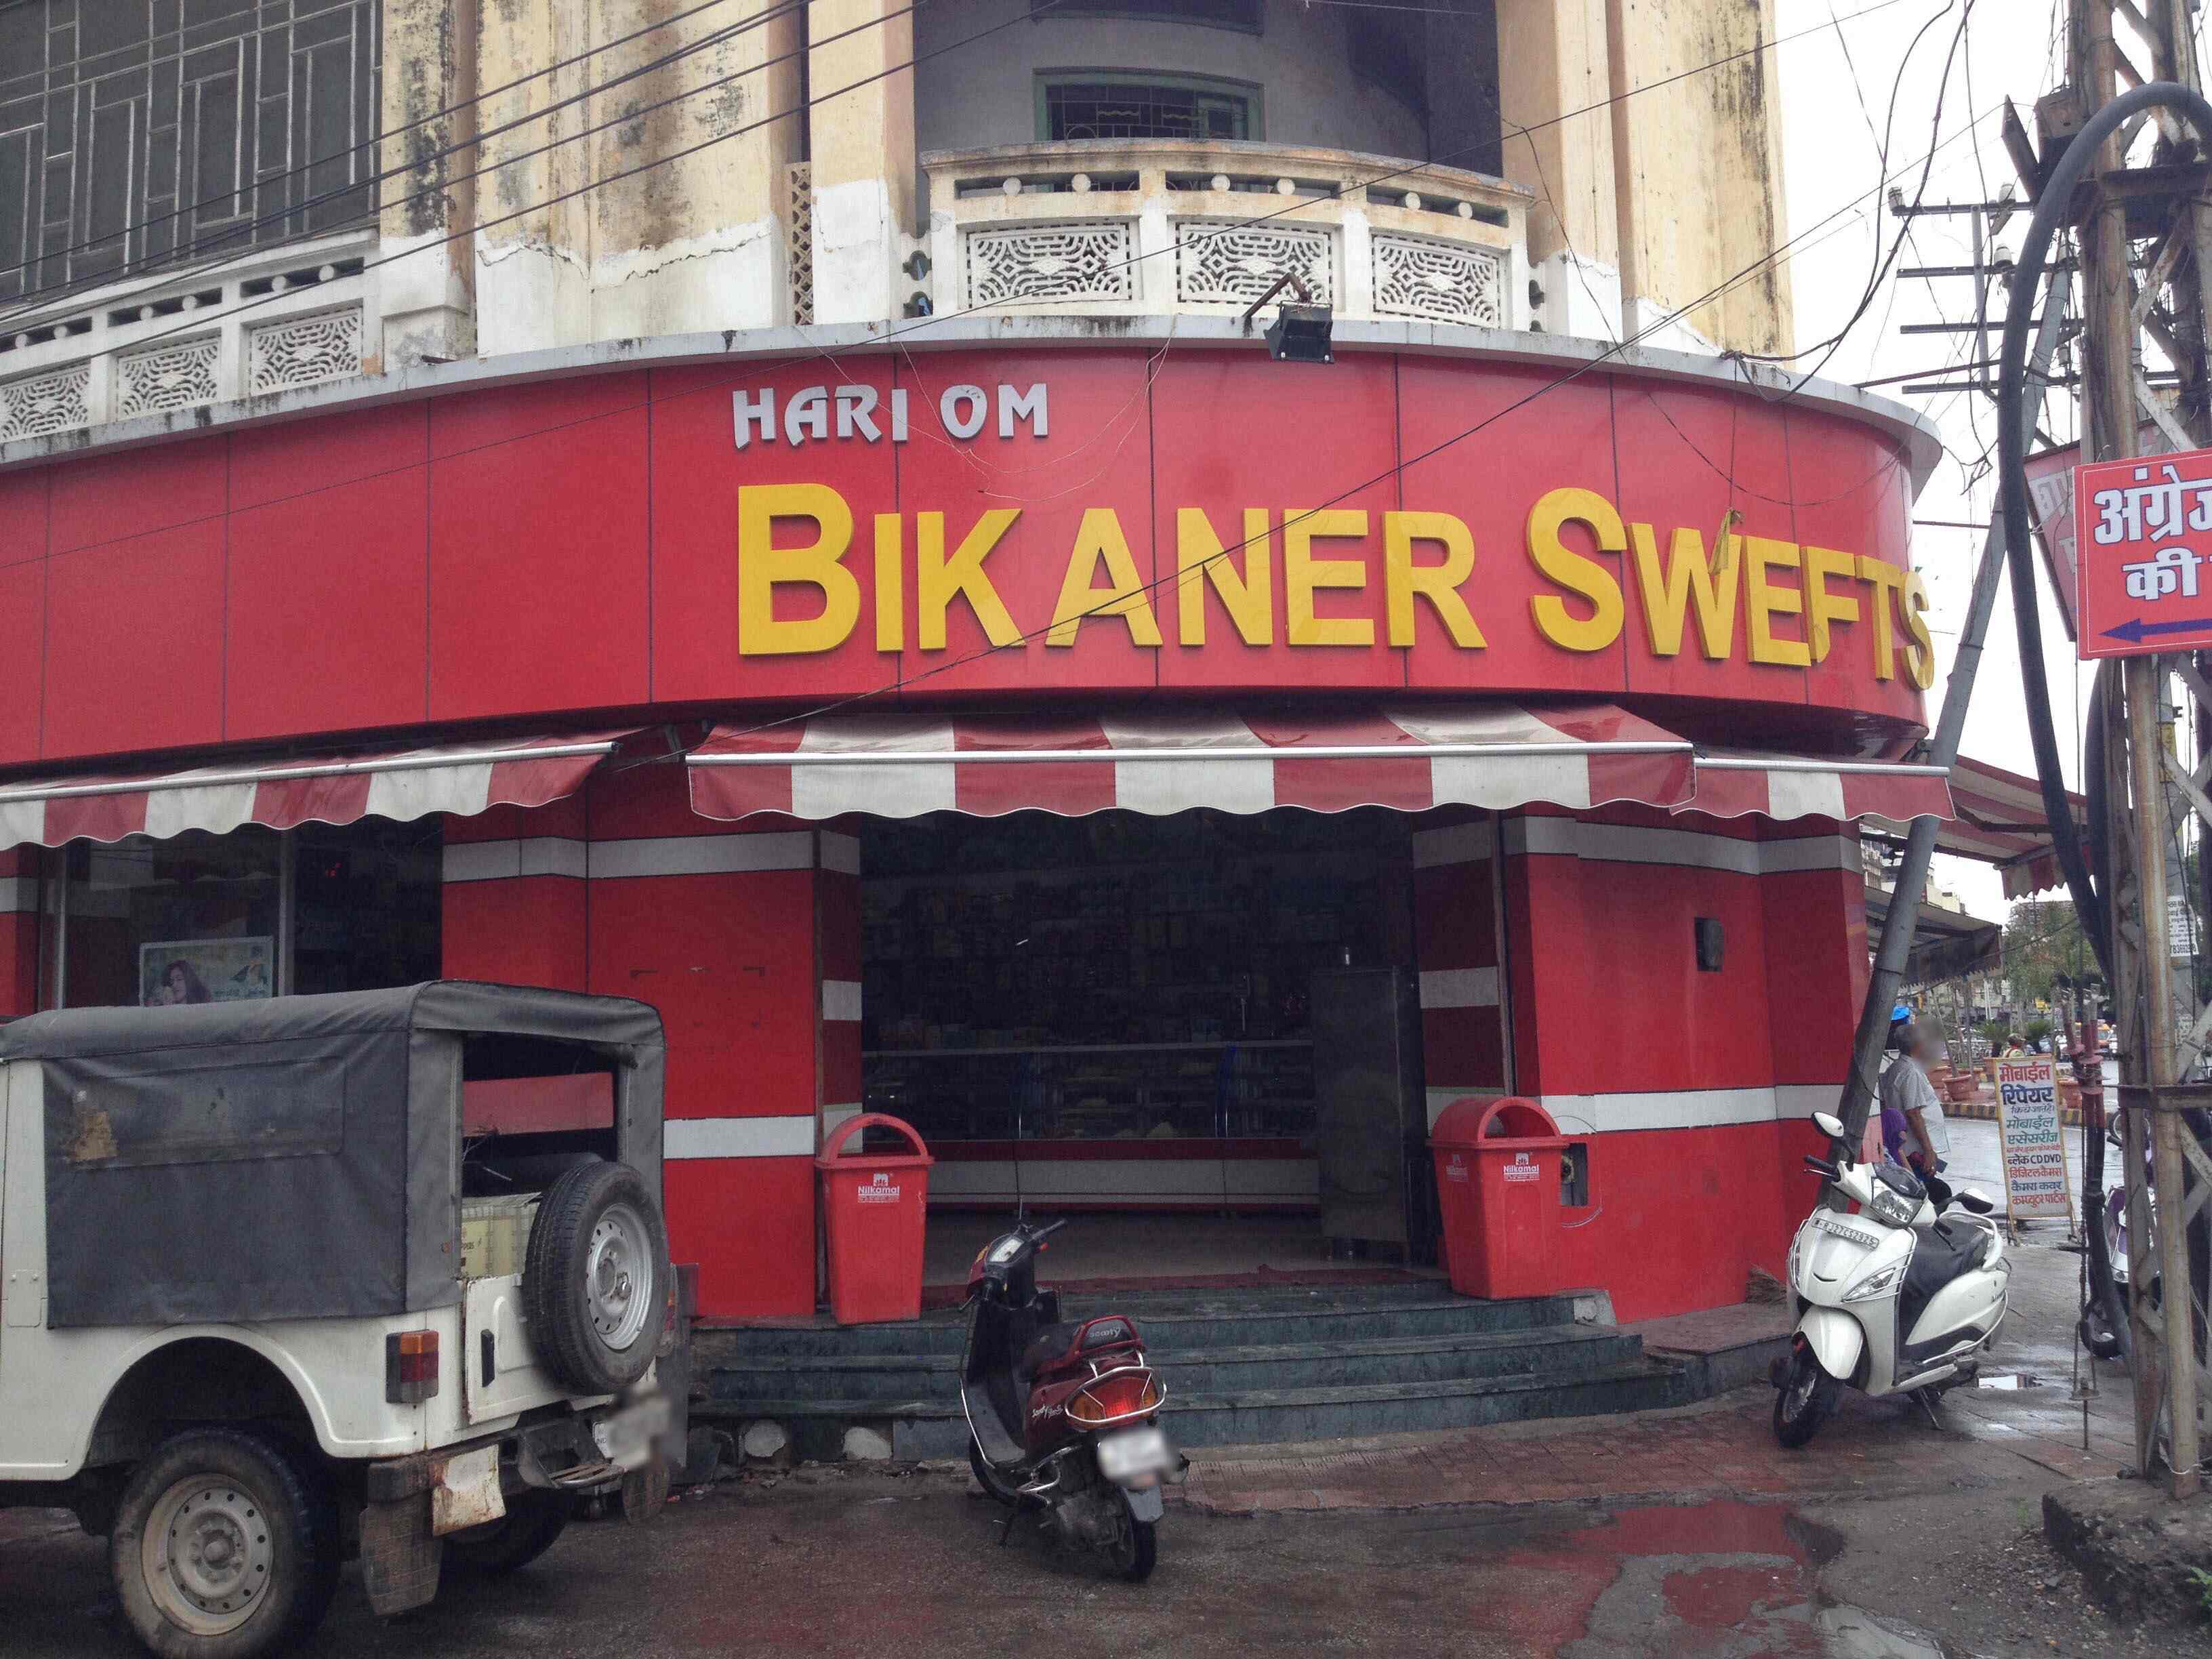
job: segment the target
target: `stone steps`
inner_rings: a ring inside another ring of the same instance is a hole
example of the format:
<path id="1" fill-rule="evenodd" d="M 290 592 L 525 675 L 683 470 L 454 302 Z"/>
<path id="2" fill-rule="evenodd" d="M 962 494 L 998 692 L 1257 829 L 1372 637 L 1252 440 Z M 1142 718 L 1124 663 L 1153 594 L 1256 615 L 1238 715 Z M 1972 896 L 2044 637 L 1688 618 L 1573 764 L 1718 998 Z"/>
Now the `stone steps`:
<path id="1" fill-rule="evenodd" d="M 1701 1378 L 1680 1364 L 1645 1354 L 1640 1337 L 1602 1322 L 1606 1301 L 1589 1293 L 1492 1302 L 1453 1296 L 1435 1279 L 1398 1284 L 1067 1296 L 1062 1312 L 1073 1320 L 1114 1311 L 1133 1318 L 1168 1388 L 1167 1426 L 1179 1443 L 1192 1446 L 1282 1443 L 1640 1409 L 1698 1398 Z M 863 1445 L 902 1458 L 963 1456 L 968 1436 L 957 1379 L 966 1324 L 957 1309 L 909 1322 L 842 1328 L 819 1319 L 700 1331 L 695 1360 L 708 1395 L 694 1414 L 741 1427 L 773 1424 L 800 1457 L 833 1461 Z"/>

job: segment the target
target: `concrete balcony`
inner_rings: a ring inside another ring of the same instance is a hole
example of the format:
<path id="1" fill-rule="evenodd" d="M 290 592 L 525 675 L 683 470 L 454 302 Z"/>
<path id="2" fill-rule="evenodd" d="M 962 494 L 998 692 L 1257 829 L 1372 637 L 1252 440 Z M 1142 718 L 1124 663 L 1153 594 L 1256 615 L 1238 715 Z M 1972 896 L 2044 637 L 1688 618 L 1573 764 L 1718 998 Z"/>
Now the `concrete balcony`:
<path id="1" fill-rule="evenodd" d="M 924 154 L 930 201 L 930 303 L 939 314 L 961 309 L 1092 315 L 1241 313 L 1284 271 L 1299 276 L 1315 298 L 1346 319 L 1407 319 L 1491 329 L 1528 327 L 1527 194 L 1489 175 L 1328 149 L 1164 140 L 1100 140 Z"/>
<path id="2" fill-rule="evenodd" d="M 374 272 L 363 270 L 377 246 L 373 234 L 308 240 L 245 252 L 213 270 L 124 278 L 44 309 L 36 319 L 0 327 L 0 445 L 269 393 L 361 374 L 377 356 Z"/>

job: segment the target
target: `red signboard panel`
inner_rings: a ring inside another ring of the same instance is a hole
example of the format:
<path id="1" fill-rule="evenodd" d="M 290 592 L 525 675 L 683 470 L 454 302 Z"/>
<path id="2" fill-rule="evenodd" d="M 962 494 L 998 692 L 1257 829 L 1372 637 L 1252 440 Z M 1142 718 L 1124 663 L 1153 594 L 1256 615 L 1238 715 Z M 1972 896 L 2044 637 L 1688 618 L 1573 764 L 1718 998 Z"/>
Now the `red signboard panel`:
<path id="1" fill-rule="evenodd" d="M 2075 471 L 2074 520 L 2077 560 L 2078 655 L 2085 659 L 2199 649 L 2212 645 L 2212 451 L 2203 450 L 2083 465 Z"/>
<path id="2" fill-rule="evenodd" d="M 1749 389 L 1455 356 L 1346 350 L 1334 365 L 1277 364 L 1259 349 L 1212 345 L 732 358 L 523 380 L 0 473 L 0 569 L 30 569 L 4 626 L 43 649 L 10 661 L 21 704 L 45 713 L 0 722 L 0 764 L 465 720 L 765 705 L 764 718 L 871 696 L 896 708 L 989 697 L 1030 713 L 1036 696 L 1349 691 L 1698 699 L 1737 741 L 1909 736 L 1932 667 L 1906 562 L 1905 478 L 1895 432 L 1802 398 L 1778 410 Z"/>
<path id="3" fill-rule="evenodd" d="M 415 721 L 427 716 L 427 552 L 423 532 L 428 482 L 427 471 L 418 465 L 289 497 L 234 514 L 230 521 L 225 736 L 235 739 L 313 733 L 391 724 L 393 710 Z M 313 641 L 313 672 L 302 672 L 301 653 Z"/>
<path id="4" fill-rule="evenodd" d="M 217 517 L 126 540 L 75 551 L 50 559 L 43 739 L 49 753 L 88 756 L 211 744 L 221 739 L 226 521 Z M 305 658 L 314 642 L 301 640 L 295 648 Z"/>
<path id="5" fill-rule="evenodd" d="M 647 414 L 637 407 L 462 452 L 432 463 L 430 508 L 430 718 L 449 720 L 641 703 L 648 698 Z"/>

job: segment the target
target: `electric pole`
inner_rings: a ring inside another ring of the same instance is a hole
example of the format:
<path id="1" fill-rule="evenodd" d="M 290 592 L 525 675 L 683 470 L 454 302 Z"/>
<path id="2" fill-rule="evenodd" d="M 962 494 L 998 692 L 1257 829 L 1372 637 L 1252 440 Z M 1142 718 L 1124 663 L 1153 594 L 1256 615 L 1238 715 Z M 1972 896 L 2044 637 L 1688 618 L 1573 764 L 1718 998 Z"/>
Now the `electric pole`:
<path id="1" fill-rule="evenodd" d="M 2119 1018 L 2128 1212 L 2135 1291 L 2130 1308 L 2137 1466 L 2145 1474 L 2161 1473 L 2177 1498 L 2199 1486 L 2203 1281 L 2191 1272 L 2189 1235 L 2212 1188 L 2212 1167 L 2183 1114 L 2212 1103 L 2212 1089 L 2177 1088 L 2198 1057 L 2211 1018 L 2176 981 L 2167 918 L 2179 842 L 2174 820 L 2192 811 L 2212 824 L 2212 764 L 2183 762 L 2164 729 L 2170 692 L 2178 677 L 2200 702 L 2212 702 L 2212 690 L 2190 658 L 2138 656 L 2100 666 L 2108 860 L 2104 879 L 2114 1004 Z M 2156 452 L 2204 447 L 2212 436 L 2208 414 L 2203 275 L 2212 245 L 2212 217 L 2203 199 L 2212 179 L 2197 148 L 2184 152 L 2179 121 L 2161 128 L 2152 165 L 2130 168 L 2126 159 L 2142 127 L 2122 129 L 2105 143 L 2075 211 L 2082 282 L 2084 459 L 2126 459 L 2142 452 L 2147 431 Z M 2126 86 L 2166 81 L 2200 89 L 2190 0 L 2069 0 L 2068 87 L 2039 106 L 2047 155 Z M 2174 396 L 2154 389 L 2142 358 L 2147 337 L 2175 374 Z"/>

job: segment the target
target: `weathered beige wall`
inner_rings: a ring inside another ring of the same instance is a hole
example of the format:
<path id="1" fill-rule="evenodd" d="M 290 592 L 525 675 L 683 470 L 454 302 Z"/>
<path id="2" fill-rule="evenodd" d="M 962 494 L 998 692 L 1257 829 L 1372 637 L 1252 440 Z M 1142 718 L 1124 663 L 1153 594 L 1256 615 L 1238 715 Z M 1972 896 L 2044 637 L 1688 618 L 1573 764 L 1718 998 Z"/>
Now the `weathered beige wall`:
<path id="1" fill-rule="evenodd" d="M 1537 198 L 1529 214 L 1529 261 L 1534 265 L 1569 247 L 1582 258 L 1610 266 L 1619 264 L 1613 125 L 1604 103 L 1611 94 L 1607 45 L 1607 0 L 1496 0 L 1504 176 Z M 1589 111 L 1560 121 L 1567 111 Z"/>
<path id="2" fill-rule="evenodd" d="M 788 314 L 782 227 L 785 169 L 799 151 L 799 17 L 793 13 L 742 28 L 775 9 L 774 0 L 734 0 L 546 74 L 534 72 L 696 8 L 687 0 L 477 0 L 478 85 L 491 88 L 532 76 L 480 106 L 486 131 L 522 122 L 484 143 L 478 215 L 492 223 L 476 238 L 481 342 L 487 354 L 581 340 L 771 325 Z M 674 61 L 647 70 L 645 65 L 678 52 Z M 555 111 L 552 106 L 586 93 L 584 100 Z M 784 117 L 741 132 L 775 111 Z M 552 200 L 603 180 L 565 203 Z"/>
<path id="3" fill-rule="evenodd" d="M 1773 0 L 1608 0 L 1622 278 L 1636 327 L 1698 299 L 1768 255 L 1785 236 L 1777 76 L 1772 52 L 1755 52 L 1717 68 L 1703 69 L 1774 37 Z M 1787 268 L 1770 262 L 1714 300 L 1693 307 L 1682 319 L 1699 334 L 1725 349 L 1786 351 L 1793 338 Z M 1691 69 L 1701 71 L 1670 85 L 1656 84 Z"/>
<path id="4" fill-rule="evenodd" d="M 818 323 L 878 320 L 899 315 L 895 276 L 899 250 L 915 229 L 915 126 L 913 71 L 903 67 L 914 56 L 913 12 L 887 0 L 812 0 L 806 11 L 810 55 L 811 143 L 814 317 Z"/>
<path id="5" fill-rule="evenodd" d="M 383 360 L 392 364 L 471 356 L 475 353 L 473 250 L 463 231 L 476 216 L 475 152 L 462 147 L 476 132 L 476 110 L 466 103 L 477 89 L 477 0 L 384 0 L 380 131 L 389 135 L 379 147 L 380 217 L 380 254 L 404 253 L 382 267 Z"/>

